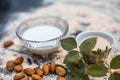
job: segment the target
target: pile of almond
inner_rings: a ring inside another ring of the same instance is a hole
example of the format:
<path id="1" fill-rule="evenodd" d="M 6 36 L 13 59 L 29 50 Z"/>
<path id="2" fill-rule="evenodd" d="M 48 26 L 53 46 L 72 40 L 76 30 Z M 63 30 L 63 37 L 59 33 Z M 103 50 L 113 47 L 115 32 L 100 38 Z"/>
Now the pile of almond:
<path id="1" fill-rule="evenodd" d="M 54 73 L 52 74 L 56 73 L 58 75 L 57 80 L 65 80 L 65 76 L 67 72 L 65 68 L 63 66 L 57 65 L 56 65 L 52 62 L 49 64 L 43 64 L 42 68 L 36 67 L 38 68 L 31 69 L 33 68 L 25 68 L 24 70 L 22 64 L 24 60 L 22 56 L 21 56 L 19 57 L 18 57 L 14 60 L 9 60 L 6 65 L 6 69 L 11 72 L 14 70 L 16 71 L 16 74 L 14 76 L 14 80 L 30 80 L 30 76 L 32 79 L 33 80 L 43 80 L 42 76 L 45 75 L 47 76 L 49 73 Z"/>

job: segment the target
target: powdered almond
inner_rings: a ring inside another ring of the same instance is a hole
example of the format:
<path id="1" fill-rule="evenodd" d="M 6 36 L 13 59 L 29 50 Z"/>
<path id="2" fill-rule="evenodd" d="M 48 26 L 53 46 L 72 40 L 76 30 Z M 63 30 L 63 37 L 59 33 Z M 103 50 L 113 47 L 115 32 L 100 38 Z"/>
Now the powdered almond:
<path id="1" fill-rule="evenodd" d="M 34 74 L 35 72 L 35 70 L 31 68 L 26 68 L 25 70 L 24 68 L 24 73 L 30 76 Z"/>
<path id="2" fill-rule="evenodd" d="M 43 80 L 39 75 L 35 74 L 33 74 L 32 77 L 33 80 Z"/>
<path id="3" fill-rule="evenodd" d="M 20 64 L 21 65 L 17 65 L 15 68 L 15 69 L 17 72 L 21 72 L 23 69 L 22 65 Z"/>
<path id="4" fill-rule="evenodd" d="M 15 65 L 13 60 L 9 60 L 6 65 L 6 69 L 11 72 L 12 71 L 14 70 Z"/>
<path id="5" fill-rule="evenodd" d="M 15 60 L 15 64 L 22 64 L 23 60 L 23 56 L 19 56 L 21 57 L 17 57 Z"/>
<path id="6" fill-rule="evenodd" d="M 39 75 L 40 76 L 44 75 L 43 74 L 43 70 L 39 68 L 35 68 L 35 73 Z"/>
<path id="7" fill-rule="evenodd" d="M 19 80 L 25 77 L 25 74 L 22 72 L 18 73 L 16 73 L 14 77 L 14 80 Z"/>

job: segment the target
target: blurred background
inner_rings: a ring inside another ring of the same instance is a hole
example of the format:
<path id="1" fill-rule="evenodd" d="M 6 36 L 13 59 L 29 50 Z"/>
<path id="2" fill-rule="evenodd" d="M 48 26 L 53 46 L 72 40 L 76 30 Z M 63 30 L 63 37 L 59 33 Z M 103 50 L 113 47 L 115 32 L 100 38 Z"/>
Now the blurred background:
<path id="1" fill-rule="evenodd" d="M 101 28 L 107 27 L 106 28 L 108 27 L 112 29 L 116 24 L 117 28 L 116 26 L 117 29 L 120 22 L 120 0 L 58 0 L 60 1 L 56 0 L 0 0 L 0 36 L 7 35 L 8 31 L 9 31 L 14 28 L 13 27 L 13 26 L 17 26 L 19 24 L 24 20 L 34 17 L 43 16 L 57 16 L 61 17 L 66 20 L 67 20 L 70 26 L 70 28 L 75 28 L 79 26 L 80 26 L 78 30 L 77 31 L 79 32 L 83 30 L 92 29 L 101 29 L 107 31 L 106 30 Z M 86 28 L 86 26 L 89 26 L 89 28 Z M 110 22 L 111 20 L 112 22 L 112 23 Z M 91 24 L 95 23 L 94 24 L 94 25 Z M 116 30 L 112 31 L 115 32 L 115 31 Z M 90 27 L 93 26 L 95 27 Z M 112 30 L 107 30 L 110 31 Z M 75 33 L 74 31 L 73 34 Z M 8 29 L 5 29 L 6 28 Z M 72 33 L 72 30 L 71 31 Z"/>

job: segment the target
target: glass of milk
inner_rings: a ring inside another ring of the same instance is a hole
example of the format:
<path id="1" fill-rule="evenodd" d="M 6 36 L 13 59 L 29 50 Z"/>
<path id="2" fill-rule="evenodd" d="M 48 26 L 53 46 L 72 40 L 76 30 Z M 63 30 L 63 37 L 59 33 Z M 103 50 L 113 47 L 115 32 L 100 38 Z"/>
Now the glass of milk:
<path id="1" fill-rule="evenodd" d="M 16 30 L 16 33 L 20 40 L 24 43 L 28 50 L 32 52 L 32 53 L 41 54 L 46 54 L 51 53 L 57 51 L 57 49 L 58 49 L 60 45 L 60 41 L 59 40 L 66 34 L 68 30 L 68 26 L 67 22 L 57 17 L 48 16 L 46 17 L 41 17 L 27 20 L 20 24 Z"/>

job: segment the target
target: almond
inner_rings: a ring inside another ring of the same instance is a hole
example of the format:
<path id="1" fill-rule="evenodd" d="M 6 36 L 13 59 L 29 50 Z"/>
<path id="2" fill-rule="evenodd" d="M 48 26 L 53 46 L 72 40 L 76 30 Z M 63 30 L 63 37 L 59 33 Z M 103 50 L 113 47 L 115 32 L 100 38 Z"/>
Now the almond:
<path id="1" fill-rule="evenodd" d="M 33 74 L 32 77 L 33 80 L 43 80 L 39 75 L 35 74 Z"/>
<path id="2" fill-rule="evenodd" d="M 21 72 L 20 73 L 16 73 L 14 77 L 14 80 L 18 80 L 24 78 L 25 77 L 25 73 Z"/>
<path id="3" fill-rule="evenodd" d="M 13 60 L 9 60 L 6 65 L 6 69 L 11 72 L 12 71 L 14 70 L 15 65 Z"/>
<path id="4" fill-rule="evenodd" d="M 9 40 L 6 40 L 3 44 L 4 47 L 8 47 L 12 45 L 13 45 L 13 41 Z"/>
<path id="5" fill-rule="evenodd" d="M 35 73 L 39 75 L 40 76 L 44 75 L 43 74 L 43 70 L 39 68 L 35 68 Z"/>
<path id="6" fill-rule="evenodd" d="M 57 66 L 55 72 L 56 70 L 56 74 L 60 76 L 65 76 L 66 74 L 66 69 L 60 66 Z"/>
<path id="7" fill-rule="evenodd" d="M 44 64 L 43 67 L 43 73 L 46 75 L 48 75 L 49 71 L 49 67 L 48 64 Z"/>
<path id="8" fill-rule="evenodd" d="M 21 72 L 23 69 L 22 65 L 20 64 L 21 65 L 17 65 L 15 68 L 15 69 L 17 72 Z"/>
<path id="9" fill-rule="evenodd" d="M 30 76 L 34 74 L 35 72 L 35 70 L 31 68 L 26 68 L 25 70 L 24 68 L 24 73 Z"/>
<path id="10" fill-rule="evenodd" d="M 115 71 L 115 73 L 120 75 L 120 70 L 116 70 L 118 71 Z"/>
<path id="11" fill-rule="evenodd" d="M 29 80 L 29 78 L 21 78 L 23 79 L 19 79 L 22 80 Z"/>
<path id="12" fill-rule="evenodd" d="M 50 70 L 53 74 L 55 70 L 55 65 L 52 61 L 50 64 Z"/>
<path id="13" fill-rule="evenodd" d="M 65 80 L 65 78 L 63 77 L 58 76 L 57 79 L 58 80 Z"/>
<path id="14" fill-rule="evenodd" d="M 18 56 L 15 60 L 15 64 L 22 64 L 23 60 L 23 57 L 21 55 L 19 58 Z"/>

